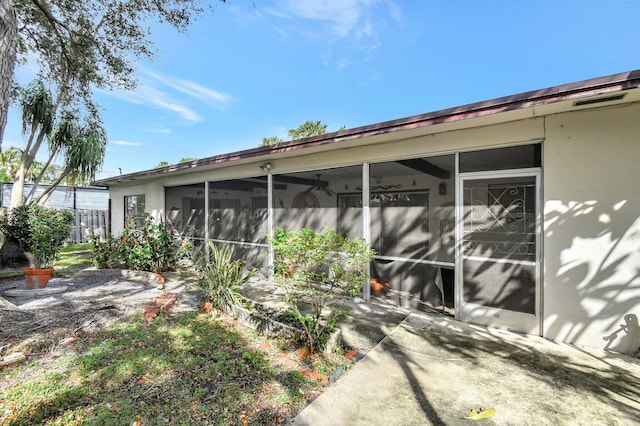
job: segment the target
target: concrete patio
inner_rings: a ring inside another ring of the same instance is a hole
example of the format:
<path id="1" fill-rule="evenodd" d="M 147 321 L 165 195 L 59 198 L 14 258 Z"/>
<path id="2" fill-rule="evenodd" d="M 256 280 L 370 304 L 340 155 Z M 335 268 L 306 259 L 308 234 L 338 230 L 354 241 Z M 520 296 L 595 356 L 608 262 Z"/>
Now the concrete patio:
<path id="1" fill-rule="evenodd" d="M 493 408 L 497 411 L 491 419 L 482 420 L 483 424 L 510 425 L 536 424 L 589 425 L 601 424 L 616 425 L 638 424 L 640 417 L 640 360 L 629 356 L 589 350 L 532 336 L 459 322 L 444 314 L 431 314 L 369 303 L 356 299 L 352 301 L 340 301 L 340 309 L 348 307 L 352 313 L 341 323 L 340 336 L 343 345 L 357 348 L 366 355 L 290 422 L 298 426 L 347 425 L 447 425 L 472 424 L 473 420 L 465 419 L 472 409 Z M 283 307 L 282 296 L 272 284 L 264 283 L 245 287 L 244 292 L 249 298 L 273 307 Z"/>

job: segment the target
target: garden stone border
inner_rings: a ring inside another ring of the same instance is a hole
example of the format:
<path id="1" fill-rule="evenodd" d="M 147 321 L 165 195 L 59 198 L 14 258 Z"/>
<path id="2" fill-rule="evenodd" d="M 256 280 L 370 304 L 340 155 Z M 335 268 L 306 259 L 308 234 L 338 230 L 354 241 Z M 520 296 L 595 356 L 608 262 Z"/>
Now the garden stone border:
<path id="1" fill-rule="evenodd" d="M 126 278 L 131 280 L 142 281 L 146 282 L 157 287 L 157 289 L 164 290 L 165 286 L 165 280 L 163 276 L 157 273 L 145 271 L 132 270 L 126 269 L 122 269 L 120 272 L 122 276 Z"/>

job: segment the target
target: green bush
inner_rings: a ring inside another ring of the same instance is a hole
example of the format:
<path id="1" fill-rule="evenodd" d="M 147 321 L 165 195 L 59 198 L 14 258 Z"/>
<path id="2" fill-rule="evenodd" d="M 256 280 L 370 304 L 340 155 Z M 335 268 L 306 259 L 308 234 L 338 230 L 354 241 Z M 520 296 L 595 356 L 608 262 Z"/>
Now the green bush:
<path id="1" fill-rule="evenodd" d="M 212 241 L 208 241 L 208 255 L 202 252 L 196 263 L 196 267 L 200 276 L 194 287 L 201 292 L 204 296 L 212 305 L 212 307 L 225 312 L 229 312 L 241 299 L 238 289 L 245 283 L 255 274 L 255 270 L 245 272 L 245 262 L 240 259 L 233 259 L 234 248 L 224 243 L 218 247 Z"/>
<path id="2" fill-rule="evenodd" d="M 331 332 L 336 328 L 342 312 L 335 312 L 328 317 L 323 317 L 323 312 L 332 302 L 337 292 L 355 296 L 366 282 L 366 265 L 373 259 L 374 253 L 364 240 L 351 241 L 337 233 L 332 229 L 326 229 L 322 234 L 306 228 L 299 231 L 277 229 L 275 235 L 271 240 L 275 256 L 273 268 L 277 280 L 284 286 L 286 297 L 291 313 L 301 325 L 307 338 L 307 344 L 311 353 L 322 347 Z M 311 312 L 306 312 L 305 305 L 310 307 Z"/>
<path id="3" fill-rule="evenodd" d="M 133 217 L 127 219 L 123 233 L 118 238 L 110 237 L 105 241 L 93 240 L 93 261 L 95 266 L 99 268 L 113 268 L 123 265 L 129 269 L 154 272 L 162 272 L 175 270 L 179 260 L 183 257 L 185 252 L 192 249 L 192 245 L 182 243 L 171 231 L 170 227 L 161 220 L 157 222 L 149 215 L 145 214 L 144 220 L 141 229 Z"/>
<path id="4" fill-rule="evenodd" d="M 21 249 L 33 255 L 33 268 L 52 268 L 69 234 L 74 217 L 70 211 L 50 208 L 38 205 L 17 206 L 4 218 L 0 222 L 0 228 L 8 240 L 17 243 Z"/>
<path id="5" fill-rule="evenodd" d="M 120 258 L 120 240 L 109 235 L 105 241 L 100 241 L 98 237 L 91 239 L 93 252 L 93 262 L 94 266 L 100 269 L 111 269 L 116 268 L 123 263 Z"/>

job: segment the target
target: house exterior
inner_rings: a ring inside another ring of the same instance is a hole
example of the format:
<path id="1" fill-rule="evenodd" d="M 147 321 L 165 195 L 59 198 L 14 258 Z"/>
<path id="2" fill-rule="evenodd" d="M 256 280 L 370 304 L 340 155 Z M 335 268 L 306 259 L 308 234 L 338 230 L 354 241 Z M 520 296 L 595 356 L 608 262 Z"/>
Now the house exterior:
<path id="1" fill-rule="evenodd" d="M 378 254 L 370 266 L 371 279 L 389 285 L 377 291 L 363 284 L 362 297 L 419 310 L 448 312 L 459 320 L 540 335 L 547 338 L 600 349 L 633 353 L 640 345 L 640 189 L 640 70 L 543 89 L 294 141 L 205 158 L 186 163 L 106 179 L 95 183 L 109 188 L 113 233 L 121 232 L 126 216 L 147 212 L 172 224 L 179 232 L 200 242 L 206 238 L 235 245 L 237 254 L 268 276 L 271 255 L 266 237 L 277 228 L 331 228 L 368 241 Z"/>

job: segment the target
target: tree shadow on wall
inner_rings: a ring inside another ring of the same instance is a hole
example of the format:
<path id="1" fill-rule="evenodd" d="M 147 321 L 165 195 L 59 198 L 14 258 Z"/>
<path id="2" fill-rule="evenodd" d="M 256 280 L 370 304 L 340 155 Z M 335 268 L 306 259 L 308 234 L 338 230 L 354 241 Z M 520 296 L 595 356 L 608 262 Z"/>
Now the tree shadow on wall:
<path id="1" fill-rule="evenodd" d="M 546 269 L 557 272 L 552 282 L 546 283 L 546 290 L 557 301 L 574 301 L 579 304 L 578 312 L 559 309 L 546 317 L 545 327 L 548 334 L 569 342 L 578 342 L 587 334 L 599 333 L 602 338 L 602 349 L 632 354 L 640 347 L 640 331 L 636 314 L 640 299 L 640 218 L 638 214 L 640 207 L 635 202 L 623 201 L 610 205 L 594 201 L 588 201 L 559 206 L 545 215 L 546 226 L 544 231 L 547 240 L 553 240 L 545 248 Z M 602 325 L 592 323 L 601 320 Z M 605 253 L 599 257 L 596 253 Z"/>

